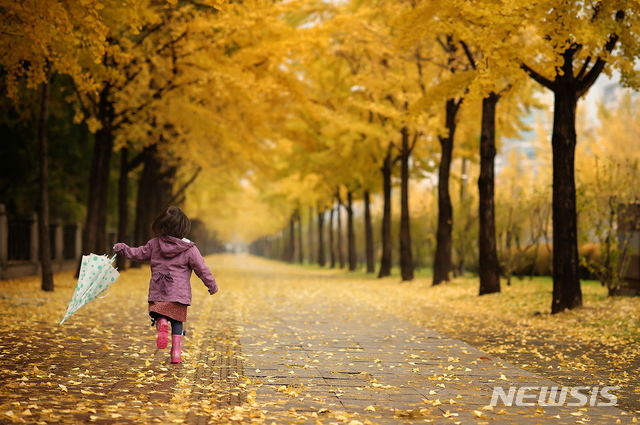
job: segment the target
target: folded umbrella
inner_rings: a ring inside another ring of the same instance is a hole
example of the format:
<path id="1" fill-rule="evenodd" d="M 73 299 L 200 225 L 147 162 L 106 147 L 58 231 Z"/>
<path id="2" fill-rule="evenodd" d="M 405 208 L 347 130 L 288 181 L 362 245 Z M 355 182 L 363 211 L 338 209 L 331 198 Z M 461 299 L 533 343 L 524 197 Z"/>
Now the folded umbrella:
<path id="1" fill-rule="evenodd" d="M 119 277 L 119 273 L 112 265 L 116 255 L 110 258 L 106 255 L 91 254 L 82 256 L 82 264 L 80 269 L 79 278 L 73 295 L 65 315 L 60 324 L 64 323 L 67 318 L 91 301 L 107 290 L 110 285 Z"/>

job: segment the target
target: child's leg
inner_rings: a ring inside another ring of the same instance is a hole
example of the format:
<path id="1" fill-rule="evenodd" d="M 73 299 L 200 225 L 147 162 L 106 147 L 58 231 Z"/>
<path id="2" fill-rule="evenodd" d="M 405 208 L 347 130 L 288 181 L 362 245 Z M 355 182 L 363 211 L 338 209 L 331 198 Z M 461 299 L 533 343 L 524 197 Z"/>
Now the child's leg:
<path id="1" fill-rule="evenodd" d="M 168 343 L 169 323 L 169 319 L 164 316 L 155 314 L 154 317 L 157 330 L 157 338 L 156 342 L 157 348 L 162 349 L 166 348 Z"/>
<path id="2" fill-rule="evenodd" d="M 172 335 L 183 335 L 184 331 L 183 322 L 178 321 L 173 319 L 168 319 L 171 323 L 172 331 Z"/>
<path id="3" fill-rule="evenodd" d="M 171 363 L 182 363 L 181 354 L 181 342 L 184 334 L 183 323 L 172 319 L 170 319 L 172 327 L 172 338 L 171 359 Z"/>

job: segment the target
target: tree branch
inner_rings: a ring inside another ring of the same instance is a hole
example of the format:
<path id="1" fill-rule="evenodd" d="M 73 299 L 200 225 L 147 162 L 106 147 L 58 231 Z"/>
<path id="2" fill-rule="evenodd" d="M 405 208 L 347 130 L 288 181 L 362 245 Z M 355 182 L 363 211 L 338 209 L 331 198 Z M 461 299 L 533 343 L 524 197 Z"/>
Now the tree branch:
<path id="1" fill-rule="evenodd" d="M 129 118 L 130 115 L 134 115 L 140 112 L 151 104 L 155 101 L 161 98 L 163 94 L 167 93 L 177 88 L 189 86 L 190 85 L 199 83 L 200 80 L 196 80 L 192 81 L 182 84 L 173 84 L 173 77 L 166 85 L 158 89 L 149 100 L 141 104 L 134 108 L 128 108 L 120 112 L 118 116 L 122 117 L 120 121 L 113 124 L 113 128 L 117 129 L 121 128 L 124 124 L 131 124 L 132 122 Z"/>
<path id="2" fill-rule="evenodd" d="M 416 61 L 417 69 L 419 77 L 419 85 L 424 96 L 425 95 L 426 97 L 426 88 L 422 80 L 423 76 L 423 73 L 422 64 L 421 64 L 419 51 L 420 50 L 416 49 Z"/>
<path id="3" fill-rule="evenodd" d="M 448 46 L 442 41 L 440 36 L 436 37 L 436 40 L 441 47 L 442 47 L 445 52 L 448 52 Z"/>
<path id="4" fill-rule="evenodd" d="M 588 67 L 590 64 L 592 59 L 590 55 L 589 57 L 587 57 L 583 65 L 578 73 L 575 78 L 577 80 L 581 80 L 584 76 Z"/>
<path id="5" fill-rule="evenodd" d="M 417 141 L 419 137 L 422 133 L 418 131 L 415 132 L 417 133 L 415 133 L 412 141 L 409 147 L 409 153 L 410 155 L 413 151 L 417 143 Z"/>
<path id="6" fill-rule="evenodd" d="M 149 154 L 157 151 L 157 144 L 153 144 L 146 147 L 134 158 L 128 162 L 127 167 L 127 172 L 129 172 L 141 165 Z"/>
<path id="7" fill-rule="evenodd" d="M 190 185 L 195 181 L 202 169 L 202 167 L 199 167 L 194 174 L 178 191 L 173 197 L 169 203 L 170 204 L 171 204 L 179 197 L 183 195 L 183 194 Z"/>
<path id="8" fill-rule="evenodd" d="M 460 42 L 466 55 L 473 69 L 476 70 L 477 68 L 475 60 L 471 51 L 470 50 L 469 46 L 462 40 Z"/>
<path id="9" fill-rule="evenodd" d="M 576 99 L 580 98 L 595 82 L 600 74 L 603 70 L 606 64 L 605 60 L 599 57 L 591 69 L 585 74 L 587 64 L 589 60 L 585 62 L 585 64 L 579 74 L 579 76 L 585 75 L 577 82 Z M 609 38 L 605 44 L 604 49 L 607 53 L 611 53 L 615 47 L 619 39 L 618 35 L 614 33 Z M 617 10 L 615 17 L 615 22 L 621 22 L 625 17 L 625 12 L 622 10 Z M 600 11 L 600 7 L 596 6 L 594 13 L 594 20 Z"/>
<path id="10" fill-rule="evenodd" d="M 346 207 L 342 201 L 341 197 L 340 196 L 340 188 L 338 185 L 336 188 L 335 197 L 337 201 L 339 206 L 344 206 Z"/>
<path id="11" fill-rule="evenodd" d="M 596 61 L 593 66 L 579 82 L 578 80 L 578 84 L 576 92 L 576 99 L 580 98 L 594 84 L 600 74 L 603 70 L 606 64 L 605 60 L 599 57 Z M 610 37 L 605 46 L 605 50 L 608 54 L 613 50 L 619 38 L 616 34 L 610 35 Z"/>
<path id="12" fill-rule="evenodd" d="M 79 90 L 74 80 L 75 79 L 71 79 L 71 84 L 75 93 L 81 108 L 85 115 L 85 117 L 89 115 L 89 106 L 85 105 L 82 94 Z M 93 110 L 94 115 L 97 115 L 97 101 L 87 94 L 86 98 L 89 102 Z"/>
<path id="13" fill-rule="evenodd" d="M 510 83 L 509 84 L 497 93 L 494 93 L 498 100 L 505 94 L 514 86 L 512 85 L 514 84 Z"/>
<path id="14" fill-rule="evenodd" d="M 533 79 L 540 84 L 549 89 L 553 91 L 554 82 L 546 78 L 540 74 L 535 71 L 523 62 L 521 62 L 520 67 Z"/>

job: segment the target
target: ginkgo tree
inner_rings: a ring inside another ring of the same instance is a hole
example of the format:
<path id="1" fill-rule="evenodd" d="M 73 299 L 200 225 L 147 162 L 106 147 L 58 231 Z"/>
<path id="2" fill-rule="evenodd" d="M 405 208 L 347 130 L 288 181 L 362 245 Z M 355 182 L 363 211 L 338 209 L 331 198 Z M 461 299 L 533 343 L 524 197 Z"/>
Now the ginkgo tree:
<path id="1" fill-rule="evenodd" d="M 315 25 L 300 31 L 303 35 L 299 44 L 292 49 L 288 61 L 281 66 L 298 79 L 302 94 L 292 94 L 287 105 L 288 109 L 287 118 L 279 129 L 280 137 L 274 141 L 279 147 L 275 154 L 285 163 L 276 174 L 279 186 L 288 193 L 289 198 L 298 200 L 301 205 L 317 206 L 319 211 L 318 220 L 318 263 L 324 264 L 323 233 L 324 224 L 323 209 L 331 206 L 330 229 L 337 209 L 347 209 L 347 233 L 349 268 L 353 270 L 356 266 L 353 214 L 353 195 L 356 190 L 371 188 L 371 159 L 367 136 L 375 131 L 354 101 L 361 96 L 358 92 L 357 77 L 352 65 L 345 60 L 343 49 L 338 41 L 329 42 L 330 36 L 336 37 L 336 27 L 328 24 L 325 18 L 322 25 Z M 338 245 L 341 244 L 340 214 L 338 216 Z M 332 257 L 335 263 L 336 251 L 331 249 Z M 333 229 L 329 234 L 332 249 Z M 326 202 L 333 197 L 336 202 Z M 342 253 L 339 247 L 337 258 Z"/>
<path id="2" fill-rule="evenodd" d="M 502 114 L 500 133 L 514 136 L 519 119 L 517 115 L 520 111 L 519 104 L 531 104 L 530 89 L 524 76 L 517 72 L 518 65 L 509 58 L 510 51 L 504 48 L 504 43 L 509 38 L 510 26 L 505 24 L 511 22 L 503 16 L 504 10 L 503 4 L 489 1 L 473 4 L 463 1 L 451 3 L 437 11 L 439 20 L 450 23 L 445 28 L 453 39 L 450 49 L 455 49 L 457 53 L 468 61 L 470 80 L 464 94 L 467 109 L 475 109 L 474 104 L 481 103 L 479 164 L 481 169 L 478 181 L 479 202 L 478 206 L 479 230 L 479 261 L 480 295 L 500 291 L 500 268 L 497 256 L 497 247 L 495 230 L 494 197 L 494 161 L 497 150 L 496 143 L 496 133 L 497 105 L 502 98 L 509 103 Z M 421 13 L 434 13 L 432 5 L 422 4 Z M 451 129 L 451 124 L 457 125 L 453 119 L 447 127 Z"/>
<path id="3" fill-rule="evenodd" d="M 150 237 L 148 224 L 156 211 L 179 199 L 184 187 L 173 193 L 177 175 L 183 174 L 182 184 L 190 184 L 202 170 L 220 163 L 220 158 L 208 164 L 200 151 L 212 145 L 218 147 L 217 156 L 238 159 L 231 162 L 240 171 L 257 149 L 242 148 L 242 142 L 257 147 L 256 140 L 262 118 L 252 103 L 261 101 L 254 93 L 273 92 L 273 80 L 278 77 L 270 75 L 261 46 L 270 35 L 269 30 L 283 27 L 277 19 L 273 26 L 265 26 L 271 13 L 279 13 L 275 8 L 263 8 L 261 2 L 246 2 L 231 9 L 219 11 L 217 3 L 204 1 L 196 3 L 178 3 L 174 5 L 147 4 L 144 23 L 137 34 L 120 34 L 112 39 L 104 66 L 104 84 L 100 97 L 84 96 L 80 98 L 98 122 L 96 160 L 95 170 L 102 177 L 89 204 L 87 227 L 97 226 L 96 235 L 102 235 L 105 196 L 103 188 L 108 167 L 104 165 L 114 146 L 121 147 L 121 188 L 125 189 L 128 172 L 137 164 L 144 163 L 139 185 L 136 214 L 135 243 L 141 244 Z M 125 212 L 127 195 L 120 195 L 121 238 L 127 228 Z M 268 34 L 255 40 L 243 36 L 249 31 L 257 35 L 260 29 Z M 128 161 L 128 149 L 139 151 L 138 156 Z M 91 241 L 87 235 L 86 245 L 102 245 L 99 239 Z M 264 15 L 260 21 L 251 17 L 257 10 Z M 185 172 L 185 167 L 191 167 L 191 172 Z"/>
<path id="4" fill-rule="evenodd" d="M 10 96 L 16 79 L 24 77 L 31 83 L 41 81 L 43 73 L 56 73 L 69 75 L 72 79 L 78 107 L 75 122 L 85 121 L 91 131 L 95 133 L 93 162 L 91 167 L 89 199 L 83 245 L 86 251 L 103 252 L 106 245 L 107 188 L 114 134 L 121 124 L 129 119 L 126 115 L 134 110 L 130 105 L 117 104 L 117 90 L 136 78 L 139 68 L 133 50 L 140 46 L 132 39 L 137 36 L 143 39 L 153 31 L 146 31 L 156 23 L 158 9 L 163 13 L 166 3 L 107 1 L 58 2 L 52 1 L 43 6 L 40 2 L 15 2 L 2 10 L 7 13 L 10 37 L 3 38 L 9 44 L 2 46 L 4 67 L 8 70 L 7 80 Z"/>
<path id="5" fill-rule="evenodd" d="M 85 119 L 95 132 L 95 140 L 86 223 L 82 249 L 98 253 L 106 248 L 107 193 L 111 155 L 116 143 L 124 148 L 136 143 L 142 153 L 132 163 L 155 164 L 154 147 L 163 140 L 170 140 L 178 133 L 175 125 L 166 125 L 166 120 L 160 118 L 167 110 L 162 108 L 163 103 L 173 90 L 192 81 L 197 75 L 187 76 L 185 72 L 192 47 L 186 42 L 188 31 L 186 24 L 197 16 L 192 5 L 170 8 L 166 3 L 159 4 L 149 3 L 136 3 L 136 9 L 140 18 L 138 26 L 131 29 L 120 24 L 115 6 L 103 9 L 111 25 L 106 51 L 102 60 L 91 68 L 91 72 L 100 82 L 100 88 L 94 92 L 78 92 L 79 119 Z M 128 162 L 128 149 L 123 149 L 121 153 L 121 188 L 125 188 L 128 169 L 132 167 Z M 121 233 L 126 229 L 126 197 L 120 197 Z M 141 193 L 163 193 L 163 191 L 142 191 Z M 216 9 L 209 7 L 210 13 L 214 13 Z M 123 137 L 129 140 L 126 144 L 122 142 Z"/>
<path id="6" fill-rule="evenodd" d="M 431 85 L 430 79 L 434 78 L 433 67 L 424 67 L 422 62 L 427 55 L 428 45 L 419 44 L 407 49 L 395 42 L 400 32 L 396 27 L 401 19 L 395 19 L 405 7 L 392 3 L 365 2 L 346 6 L 342 15 L 331 23 L 336 34 L 335 39 L 340 40 L 339 55 L 349 63 L 353 73 L 355 85 L 363 98 L 357 102 L 364 112 L 362 119 L 379 128 L 382 132 L 369 138 L 370 150 L 382 173 L 384 202 L 382 225 L 382 254 L 379 277 L 389 276 L 391 263 L 391 206 L 391 181 L 394 165 L 400 163 L 400 229 L 399 236 L 401 276 L 403 280 L 412 280 L 414 271 L 409 214 L 409 186 L 411 157 L 424 141 L 433 115 L 428 109 L 422 109 L 415 106 L 425 95 L 425 87 Z M 413 161 L 413 169 L 422 161 Z"/>
<path id="7" fill-rule="evenodd" d="M 340 197 L 339 202 L 345 205 L 347 211 L 348 257 L 350 270 L 356 270 L 356 253 L 354 229 L 354 193 L 362 191 L 365 210 L 365 247 L 368 271 L 373 272 L 373 254 L 371 220 L 369 208 L 371 191 L 377 187 L 375 175 L 381 146 L 380 140 L 384 140 L 388 137 L 380 123 L 380 117 L 370 109 L 372 93 L 367 80 L 367 50 L 359 50 L 365 43 L 357 14 L 343 13 L 335 15 L 334 19 L 324 21 L 315 31 L 331 40 L 324 50 L 324 59 L 307 55 L 304 64 L 306 70 L 315 69 L 315 73 L 308 75 L 308 79 L 319 84 L 318 89 L 311 97 L 327 124 L 322 128 L 322 132 L 327 141 L 327 147 L 336 154 L 325 157 L 334 164 L 326 164 L 331 169 L 341 170 L 334 176 L 339 176 L 339 184 L 346 188 L 346 195 Z M 318 95 L 323 99 L 319 102 Z M 354 32 L 354 28 L 360 29 Z"/>
<path id="8" fill-rule="evenodd" d="M 398 110 L 391 102 L 391 93 L 395 92 L 393 73 L 388 60 L 393 56 L 392 45 L 389 38 L 389 25 L 386 19 L 388 10 L 363 3 L 353 6 L 345 5 L 340 14 L 326 24 L 325 30 L 332 34 L 332 38 L 335 42 L 333 53 L 347 64 L 351 72 L 351 95 L 349 104 L 356 110 L 351 110 L 353 121 L 347 123 L 355 131 L 361 134 L 362 149 L 372 160 L 372 165 L 380 171 L 382 179 L 383 211 L 381 234 L 381 243 L 382 247 L 378 277 L 390 276 L 392 261 L 391 205 L 392 178 L 397 160 L 396 138 L 399 133 L 395 121 L 398 117 Z"/>
<path id="9" fill-rule="evenodd" d="M 47 130 L 49 100 L 51 79 L 54 74 L 63 74 L 71 76 L 80 90 L 95 90 L 95 81 L 84 66 L 84 62 L 99 62 L 105 50 L 105 44 L 108 28 L 100 11 L 103 7 L 103 3 L 95 2 L 71 1 L 66 2 L 56 1 L 48 2 L 26 1 L 22 2 L 4 1 L 0 5 L 0 64 L 5 72 L 6 90 L 9 97 L 16 99 L 19 95 L 18 88 L 21 82 L 25 83 L 27 89 L 34 89 L 42 84 L 42 90 L 38 128 L 40 171 L 39 221 L 40 257 L 42 268 L 42 289 L 48 291 L 54 290 L 49 234 L 49 176 Z M 130 9 L 122 16 L 127 16 L 133 24 L 137 19 L 134 9 Z"/>
<path id="10" fill-rule="evenodd" d="M 299 48 L 300 35 L 295 28 L 311 19 L 317 11 L 312 2 L 293 2 L 277 4 L 255 1 L 231 5 L 212 19 L 199 21 L 195 31 L 211 42 L 198 48 L 198 55 L 209 59 L 201 62 L 201 67 L 207 70 L 199 83 L 186 88 L 187 95 L 180 100 L 171 119 L 179 116 L 186 119 L 178 125 L 184 129 L 183 136 L 189 141 L 182 145 L 190 148 L 181 151 L 183 157 L 187 152 L 206 169 L 206 158 L 215 158 L 214 162 L 229 167 L 251 190 L 258 189 L 265 204 L 278 205 L 289 218 L 296 208 L 317 202 L 319 197 L 314 194 L 317 184 L 313 170 L 303 173 L 294 151 L 314 142 L 310 134 L 298 128 L 304 120 L 294 119 L 292 111 L 306 111 L 311 103 L 303 94 L 303 85 L 296 74 L 291 71 L 290 52 Z M 185 120 L 197 125 L 184 124 Z"/>
<path id="11" fill-rule="evenodd" d="M 640 81 L 634 68 L 640 47 L 640 35 L 637 31 L 640 15 L 640 6 L 637 2 L 617 1 L 604 2 L 598 1 L 570 2 L 550 0 L 533 4 L 510 4 L 515 28 L 520 28 L 527 37 L 522 37 L 520 47 L 514 54 L 524 72 L 554 94 L 554 112 L 551 142 L 553 153 L 553 235 L 554 245 L 552 314 L 582 306 L 582 293 L 580 288 L 575 176 L 576 122 L 577 102 L 591 87 L 602 72 L 610 73 L 616 67 L 623 74 L 623 81 L 637 87 Z M 523 27 L 522 22 L 529 23 Z"/>
<path id="12" fill-rule="evenodd" d="M 440 154 L 438 172 L 438 222 L 434 260 L 433 285 L 448 281 L 452 267 L 452 239 L 453 213 L 450 192 L 450 174 L 455 135 L 458 124 L 458 113 L 462 105 L 471 80 L 471 66 L 458 36 L 453 33 L 453 28 L 456 24 L 451 14 L 457 11 L 454 3 L 417 2 L 401 16 L 400 21 L 406 23 L 399 37 L 400 46 L 409 51 L 415 51 L 415 60 L 421 75 L 426 69 L 435 68 L 435 76 L 430 79 L 429 83 L 422 83 L 422 96 L 414 110 L 435 109 L 434 105 L 441 103 L 444 107 L 444 111 L 438 114 L 443 125 L 430 129 L 436 133 L 440 144 Z M 419 46 L 433 46 L 425 52 L 420 51 Z"/>

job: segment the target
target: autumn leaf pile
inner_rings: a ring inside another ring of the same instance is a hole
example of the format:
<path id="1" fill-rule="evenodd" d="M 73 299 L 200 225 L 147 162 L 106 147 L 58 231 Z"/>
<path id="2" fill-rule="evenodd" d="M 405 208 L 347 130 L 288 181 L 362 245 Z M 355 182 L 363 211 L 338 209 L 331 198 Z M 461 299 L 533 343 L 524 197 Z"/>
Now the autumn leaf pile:
<path id="1" fill-rule="evenodd" d="M 638 361 L 635 352 L 640 334 L 638 320 L 639 298 L 606 298 L 606 289 L 596 285 L 584 284 L 585 308 L 552 316 L 548 314 L 550 281 L 515 281 L 500 294 L 477 297 L 477 278 L 464 278 L 433 288 L 425 278 L 402 284 L 398 278 L 374 279 L 350 275 L 344 271 L 292 266 L 253 257 L 225 254 L 207 258 L 221 289 L 215 296 L 209 296 L 197 278 L 193 278 L 194 305 L 190 307 L 183 366 L 170 365 L 167 350 L 157 350 L 146 310 L 149 271 L 147 267 L 125 271 L 104 298 L 95 300 L 58 326 L 76 285 L 71 272 L 56 274 L 56 292 L 40 292 L 38 276 L 0 282 L 0 315 L 4 328 L 0 341 L 0 377 L 4 384 L 0 390 L 0 423 L 199 423 L 199 419 L 224 423 L 296 423 L 300 415 L 293 412 L 273 416 L 268 405 L 261 405 L 260 383 L 243 376 L 243 354 L 240 339 L 258 344 L 249 326 L 266 319 L 274 320 L 284 312 L 301 315 L 334 302 L 349 306 L 339 313 L 356 316 L 361 309 L 391 313 L 418 326 L 439 331 L 445 335 L 473 342 L 475 346 L 533 372 L 546 374 L 555 380 L 621 386 L 620 403 L 627 411 L 640 410 L 628 400 L 637 400 Z M 343 423 L 367 422 L 342 411 L 323 411 L 306 419 L 313 421 Z M 400 420 L 428 420 L 428 411 L 397 412 Z M 283 398 L 302 396 L 304 388 L 285 387 L 280 393 Z M 264 343 L 275 345 L 279 337 L 271 334 Z"/>

